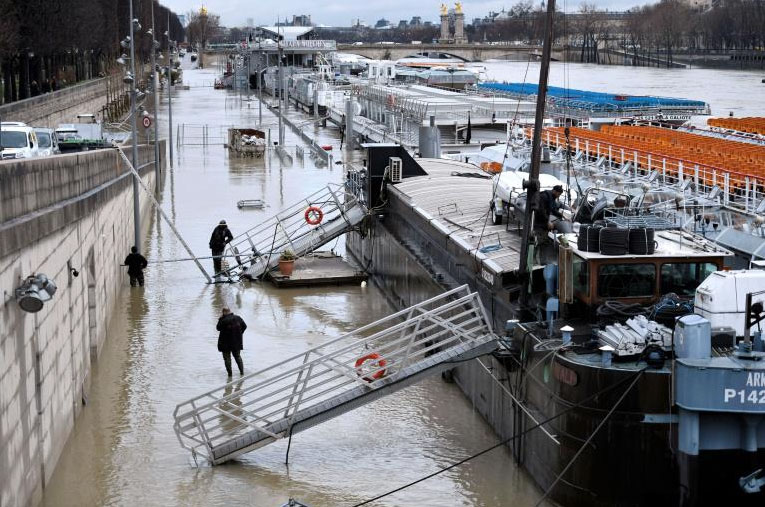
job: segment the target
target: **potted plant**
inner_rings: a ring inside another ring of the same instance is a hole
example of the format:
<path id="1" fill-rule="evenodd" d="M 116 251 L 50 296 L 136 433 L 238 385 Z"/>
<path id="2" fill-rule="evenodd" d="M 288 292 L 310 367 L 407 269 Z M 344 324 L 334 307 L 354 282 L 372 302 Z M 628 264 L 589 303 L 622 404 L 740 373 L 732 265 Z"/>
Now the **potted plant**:
<path id="1" fill-rule="evenodd" d="M 294 263 L 296 259 L 296 255 L 294 253 L 291 249 L 285 249 L 281 254 L 279 260 L 279 269 L 281 274 L 285 276 L 291 276 L 294 268 Z"/>

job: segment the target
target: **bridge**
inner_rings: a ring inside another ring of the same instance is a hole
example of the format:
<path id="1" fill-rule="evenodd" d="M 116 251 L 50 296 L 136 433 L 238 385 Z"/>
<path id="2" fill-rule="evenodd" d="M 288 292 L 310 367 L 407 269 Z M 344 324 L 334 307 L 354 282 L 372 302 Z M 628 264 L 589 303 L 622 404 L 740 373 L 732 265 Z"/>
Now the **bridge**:
<path id="1" fill-rule="evenodd" d="M 361 45 L 351 44 L 336 44 L 339 52 L 354 54 L 377 60 L 396 60 L 419 53 L 428 52 L 436 52 L 445 53 L 469 62 L 477 62 L 492 59 L 518 60 L 525 61 L 529 58 L 530 53 L 534 59 L 540 59 L 542 54 L 542 47 L 535 45 L 518 45 L 510 43 L 476 43 L 454 44 L 392 44 L 366 43 Z M 551 59 L 556 60 L 563 60 L 565 55 L 565 48 L 561 44 L 552 48 Z"/>

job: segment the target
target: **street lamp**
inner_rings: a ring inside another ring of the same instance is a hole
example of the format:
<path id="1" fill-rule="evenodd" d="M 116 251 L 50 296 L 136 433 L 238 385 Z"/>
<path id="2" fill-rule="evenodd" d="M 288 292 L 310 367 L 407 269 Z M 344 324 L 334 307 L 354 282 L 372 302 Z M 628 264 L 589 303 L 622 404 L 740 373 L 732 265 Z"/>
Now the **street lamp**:
<path id="1" fill-rule="evenodd" d="M 146 34 L 151 37 L 151 64 L 152 70 L 151 74 L 152 78 L 154 97 L 154 111 L 155 115 L 154 122 L 154 154 L 155 158 L 154 162 L 155 170 L 155 193 L 159 194 L 161 176 L 159 162 L 160 157 L 158 139 L 158 125 L 159 103 L 159 81 L 156 62 L 156 52 L 160 45 L 158 41 L 154 37 L 155 26 L 154 17 L 154 3 L 152 0 L 151 7 L 152 27 L 147 30 Z"/>
<path id="2" fill-rule="evenodd" d="M 170 168 L 173 169 L 173 137 L 172 114 L 172 93 L 173 81 L 172 77 L 173 67 L 172 50 L 173 42 L 170 38 L 170 18 L 168 12 L 167 29 L 165 32 L 168 42 L 168 63 L 167 67 L 168 85 L 168 128 L 169 135 L 168 139 L 169 149 L 169 156 Z"/>
<path id="3" fill-rule="evenodd" d="M 141 27 L 138 19 L 134 18 L 133 1 L 129 0 L 129 16 L 131 20 L 130 27 L 130 34 L 120 43 L 123 48 L 130 48 L 130 71 L 128 71 L 123 79 L 124 83 L 130 85 L 130 108 L 132 145 L 131 156 L 131 163 L 134 168 L 138 168 L 138 139 L 137 126 L 136 103 L 137 98 L 136 87 L 135 46 L 134 42 L 135 38 L 135 32 L 140 31 Z M 133 176 L 133 203 L 134 225 L 134 244 L 140 254 L 141 248 L 141 235 L 140 206 L 139 195 L 140 191 L 139 187 L 138 176 Z M 117 60 L 125 61 L 124 55 Z"/>

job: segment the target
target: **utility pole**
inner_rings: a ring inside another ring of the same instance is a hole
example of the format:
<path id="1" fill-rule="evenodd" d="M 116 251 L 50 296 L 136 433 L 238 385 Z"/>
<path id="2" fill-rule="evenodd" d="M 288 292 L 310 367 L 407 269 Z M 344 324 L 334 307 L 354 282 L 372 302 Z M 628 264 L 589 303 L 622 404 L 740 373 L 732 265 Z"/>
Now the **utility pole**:
<path id="1" fill-rule="evenodd" d="M 130 28 L 130 57 L 132 78 L 131 81 L 130 104 L 131 108 L 131 121 L 132 139 L 131 162 L 133 167 L 137 169 L 138 153 L 137 111 L 136 110 L 136 83 L 137 77 L 135 63 L 135 40 L 134 40 L 136 25 L 139 22 L 134 18 L 133 1 L 129 0 Z M 141 245 L 141 237 L 140 202 L 139 197 L 140 191 L 138 177 L 134 175 L 133 182 L 134 240 L 134 245 L 140 254 L 142 250 Z"/>
<path id="2" fill-rule="evenodd" d="M 169 136 L 168 140 L 169 150 L 169 158 L 170 168 L 173 168 L 173 135 L 172 112 L 172 91 L 173 83 L 172 74 L 173 70 L 172 53 L 172 42 L 170 38 L 170 16 L 168 11 L 167 28 L 166 34 L 168 41 L 168 65 L 167 69 L 168 81 L 168 130 Z"/>
<path id="3" fill-rule="evenodd" d="M 283 146 L 284 142 L 284 135 L 282 119 L 283 111 L 282 99 L 284 94 L 283 85 L 282 51 L 281 42 L 279 39 L 279 35 L 277 35 L 277 39 L 278 49 L 277 53 L 278 63 L 277 61 L 278 69 L 278 74 L 277 72 L 278 80 L 277 86 L 278 94 L 279 113 L 278 130 L 278 138 L 279 146 Z"/>
<path id="4" fill-rule="evenodd" d="M 151 36 L 151 60 L 152 70 L 151 74 L 154 92 L 154 149 L 155 187 L 155 191 L 158 195 L 160 191 L 160 184 L 161 178 L 159 140 L 158 136 L 159 98 L 159 80 L 156 62 L 156 54 L 159 44 L 155 37 L 154 1 L 152 0 L 151 5 L 152 28 L 148 32 Z"/>
<path id="5" fill-rule="evenodd" d="M 541 156 L 541 141 L 545 110 L 553 27 L 553 19 L 555 11 L 555 0 L 547 0 L 547 11 L 545 23 L 543 50 L 538 89 L 535 117 L 535 123 L 532 142 L 531 167 L 528 181 L 523 183 L 527 193 L 526 206 L 520 256 L 520 277 L 522 281 L 522 288 L 520 296 L 521 305 L 526 306 L 528 302 L 528 293 L 530 281 L 530 269 L 528 255 L 528 247 L 533 219 L 533 211 L 539 189 L 539 175 Z"/>
<path id="6" fill-rule="evenodd" d="M 262 85 L 263 87 L 262 79 L 263 53 L 261 45 L 261 40 L 259 36 L 258 43 L 261 50 L 258 65 L 258 81 L 257 79 L 258 87 L 259 111 L 259 124 L 261 127 L 263 123 L 262 116 Z"/>

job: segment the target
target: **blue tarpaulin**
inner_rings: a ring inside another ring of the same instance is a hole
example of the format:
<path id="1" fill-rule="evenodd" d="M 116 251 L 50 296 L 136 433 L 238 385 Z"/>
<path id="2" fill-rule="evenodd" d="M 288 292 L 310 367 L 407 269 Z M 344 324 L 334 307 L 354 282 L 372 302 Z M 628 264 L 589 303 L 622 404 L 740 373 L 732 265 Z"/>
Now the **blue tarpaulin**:
<path id="1" fill-rule="evenodd" d="M 614 111 L 656 108 L 706 109 L 707 105 L 703 101 L 675 98 L 648 96 L 638 96 L 623 94 L 614 94 L 555 87 L 548 87 L 548 102 L 561 107 L 589 110 Z M 535 96 L 538 92 L 538 85 L 527 83 L 484 83 L 478 85 L 479 89 L 519 96 Z"/>

